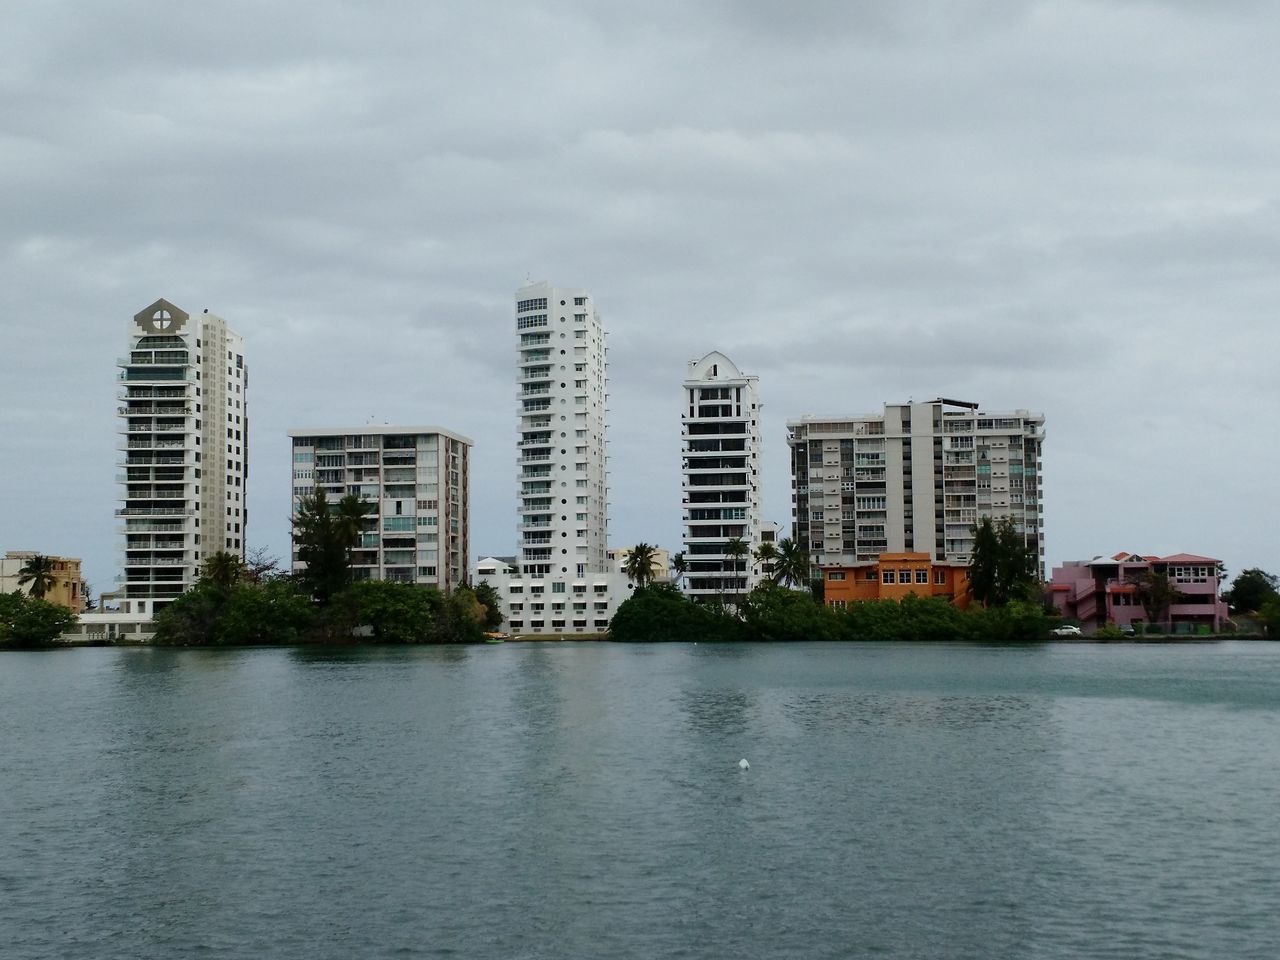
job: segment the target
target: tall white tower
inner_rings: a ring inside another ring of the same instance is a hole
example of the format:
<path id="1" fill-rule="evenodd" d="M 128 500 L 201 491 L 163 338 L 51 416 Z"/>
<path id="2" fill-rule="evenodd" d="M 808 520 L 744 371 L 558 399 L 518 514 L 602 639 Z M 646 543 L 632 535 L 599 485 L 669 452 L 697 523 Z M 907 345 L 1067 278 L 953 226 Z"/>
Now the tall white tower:
<path id="1" fill-rule="evenodd" d="M 122 507 L 115 512 L 124 520 L 125 554 L 121 585 L 123 611 L 151 614 L 195 583 L 203 560 L 220 550 L 244 557 L 247 525 L 246 483 L 248 472 L 248 374 L 243 354 L 243 339 L 220 318 L 207 313 L 192 316 L 162 298 L 136 315 L 129 325 L 129 353 L 118 361 L 123 462 Z"/>
<path id="2" fill-rule="evenodd" d="M 520 288 L 516 294 L 519 426 L 518 457 L 519 524 L 519 565 L 524 576 L 557 578 L 575 577 L 606 570 L 607 524 L 606 404 L 607 354 L 605 329 L 586 290 L 554 287 L 544 282 Z"/>
<path id="3" fill-rule="evenodd" d="M 740 539 L 752 553 L 761 542 L 760 405 L 757 389 L 758 377 L 743 374 L 724 354 L 713 351 L 699 360 L 690 361 L 684 386 L 684 408 L 682 415 L 683 474 L 682 491 L 687 592 L 695 601 L 712 597 L 732 598 L 746 593 L 758 580 L 751 556 L 734 557 L 728 544 Z"/>

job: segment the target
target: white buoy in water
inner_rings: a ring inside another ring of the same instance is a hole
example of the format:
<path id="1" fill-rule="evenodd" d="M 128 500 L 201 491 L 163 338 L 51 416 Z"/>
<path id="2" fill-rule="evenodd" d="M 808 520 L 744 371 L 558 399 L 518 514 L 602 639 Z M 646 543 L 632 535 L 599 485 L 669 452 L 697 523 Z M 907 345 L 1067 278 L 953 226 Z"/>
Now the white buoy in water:
<path id="1" fill-rule="evenodd" d="M 744 771 L 750 769 L 750 765 L 748 761 L 744 758 L 739 761 L 738 767 Z"/>

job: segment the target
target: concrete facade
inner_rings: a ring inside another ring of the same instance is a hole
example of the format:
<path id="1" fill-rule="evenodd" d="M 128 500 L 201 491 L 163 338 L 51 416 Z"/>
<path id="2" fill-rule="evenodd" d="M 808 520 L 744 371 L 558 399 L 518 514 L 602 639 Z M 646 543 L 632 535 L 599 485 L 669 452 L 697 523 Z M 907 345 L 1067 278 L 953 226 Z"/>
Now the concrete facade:
<path id="1" fill-rule="evenodd" d="M 607 472 L 606 459 L 607 359 L 606 332 L 590 295 L 585 290 L 554 287 L 545 282 L 522 287 L 515 295 L 519 434 L 517 457 L 519 564 L 525 576 L 578 578 L 607 569 Z"/>
<path id="2" fill-rule="evenodd" d="M 727 555 L 726 544 L 740 538 L 752 553 L 760 544 L 762 527 L 760 405 L 757 377 L 745 374 L 723 353 L 713 352 L 689 363 L 684 383 L 681 419 L 682 459 L 682 509 L 684 530 L 685 592 L 695 601 L 746 594 L 761 577 L 751 553 L 738 560 Z"/>
<path id="3" fill-rule="evenodd" d="M 198 578 L 203 561 L 220 550 L 244 557 L 248 519 L 246 492 L 249 456 L 248 372 L 242 338 L 220 318 L 207 312 L 191 315 L 162 298 L 135 315 L 128 327 L 129 354 L 119 358 L 120 476 L 122 507 L 116 510 L 124 540 L 123 573 L 117 578 L 123 612 L 148 616 L 191 586 Z"/>
<path id="4" fill-rule="evenodd" d="M 472 584 L 487 583 L 498 593 L 504 618 L 503 629 L 516 636 L 592 634 L 604 633 L 618 605 L 629 596 L 632 586 L 623 574 L 612 571 L 598 571 L 581 576 L 547 575 L 522 575 L 511 558 L 482 557 L 473 565 Z"/>
<path id="5" fill-rule="evenodd" d="M 883 413 L 859 417 L 805 417 L 788 423 L 793 499 L 793 539 L 807 548 L 816 567 L 839 567 L 874 560 L 884 553 L 920 552 L 938 561 L 969 563 L 973 546 L 972 527 L 981 516 L 1012 519 L 1043 568 L 1042 469 L 1043 415 L 1029 411 L 981 412 L 975 403 L 940 399 L 927 402 L 884 405 Z"/>
<path id="6" fill-rule="evenodd" d="M 448 592 L 465 581 L 470 553 L 470 438 L 436 426 L 368 426 L 300 429 L 290 432 L 292 451 L 292 511 L 296 514 L 300 500 L 322 487 L 331 503 L 353 493 L 375 509 L 364 518 L 360 544 L 351 557 L 353 578 L 387 580 L 430 585 Z M 306 569 L 292 546 L 292 570 Z"/>

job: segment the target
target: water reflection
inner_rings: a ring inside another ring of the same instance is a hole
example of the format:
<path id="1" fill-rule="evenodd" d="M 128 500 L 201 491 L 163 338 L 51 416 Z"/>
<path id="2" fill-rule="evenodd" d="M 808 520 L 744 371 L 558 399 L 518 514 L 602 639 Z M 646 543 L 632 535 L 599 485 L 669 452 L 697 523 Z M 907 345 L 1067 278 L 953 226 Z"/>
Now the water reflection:
<path id="1" fill-rule="evenodd" d="M 1005 695 L 974 697 L 938 697 L 828 694 L 794 695 L 782 707 L 785 717 L 803 728 L 810 729 L 847 725 L 884 726 L 917 726 L 961 729 L 990 724 L 1026 724 L 1036 713 L 1043 714 L 1029 697 Z"/>

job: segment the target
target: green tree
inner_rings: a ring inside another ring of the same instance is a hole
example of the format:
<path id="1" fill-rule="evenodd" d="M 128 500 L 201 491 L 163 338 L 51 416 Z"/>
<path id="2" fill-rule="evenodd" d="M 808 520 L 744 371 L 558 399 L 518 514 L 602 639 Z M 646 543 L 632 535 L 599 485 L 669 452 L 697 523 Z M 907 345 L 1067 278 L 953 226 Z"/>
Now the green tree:
<path id="1" fill-rule="evenodd" d="M 621 571 L 640 589 L 650 584 L 654 580 L 653 567 L 656 552 L 656 548 L 644 542 L 640 542 L 630 549 Z"/>
<path id="2" fill-rule="evenodd" d="M 762 576 L 772 579 L 775 564 L 778 554 L 776 545 L 771 541 L 764 541 L 757 546 L 753 554 L 753 558 Z"/>
<path id="3" fill-rule="evenodd" d="M 1275 638 L 1280 637 L 1280 595 L 1273 595 L 1264 601 L 1259 612 L 1259 617 L 1269 636 Z"/>
<path id="4" fill-rule="evenodd" d="M 671 558 L 671 569 L 677 582 L 677 587 L 682 587 L 683 578 L 688 570 L 688 564 L 685 552 L 681 551 L 674 554 Z"/>
<path id="5" fill-rule="evenodd" d="M 1223 593 L 1222 598 L 1229 603 L 1232 612 L 1249 613 L 1261 611 L 1268 600 L 1277 596 L 1280 591 L 1280 580 L 1276 576 L 1258 568 L 1251 568 L 1243 571 L 1234 579 L 1229 590 Z"/>
<path id="6" fill-rule="evenodd" d="M 741 624 L 719 607 L 694 603 L 670 584 L 656 583 L 644 588 L 638 588 L 619 606 L 610 623 L 610 639 L 624 642 L 701 641 L 741 639 Z"/>
<path id="7" fill-rule="evenodd" d="M 754 588 L 744 599 L 740 606 L 740 613 L 747 639 L 770 641 L 827 640 L 836 636 L 836 623 L 830 611 L 806 592 L 788 589 L 773 583 L 763 583 Z"/>
<path id="8" fill-rule="evenodd" d="M 974 542 L 970 567 L 970 581 L 974 599 L 987 606 L 1002 606 L 1015 599 L 1024 600 L 1038 591 L 1038 560 L 1011 519 L 1006 517 L 994 522 L 990 516 L 982 516 L 972 529 Z"/>
<path id="9" fill-rule="evenodd" d="M 369 628 L 373 641 L 383 643 L 421 643 L 437 640 L 444 603 L 439 592 L 433 588 L 379 580 L 363 580 L 352 584 L 334 599 L 333 607 L 345 615 L 345 622 L 355 627 Z"/>
<path id="10" fill-rule="evenodd" d="M 246 578 L 246 568 L 244 562 L 238 555 L 223 551 L 219 551 L 206 558 L 201 569 L 201 578 L 217 589 L 228 593 Z"/>
<path id="11" fill-rule="evenodd" d="M 19 586 L 29 584 L 29 595 L 37 599 L 43 599 L 48 591 L 56 584 L 56 575 L 54 561 L 47 557 L 39 554 L 35 554 L 28 558 L 25 564 L 19 570 L 18 582 Z"/>
<path id="12" fill-rule="evenodd" d="M 372 508 L 355 495 L 347 495 L 336 504 L 329 504 L 324 488 L 319 487 L 312 496 L 300 498 L 293 520 L 293 531 L 299 560 L 307 565 L 300 577 L 318 603 L 325 604 L 349 582 L 352 551 L 360 541 L 363 519 Z"/>
<path id="13" fill-rule="evenodd" d="M 1143 608 L 1148 624 L 1167 623 L 1169 608 L 1182 596 L 1164 571 L 1143 570 L 1126 578 L 1125 582 L 1134 588 L 1134 594 Z"/>
<path id="14" fill-rule="evenodd" d="M 497 590 L 486 581 L 482 581 L 473 588 L 473 592 L 476 599 L 484 608 L 484 614 L 482 625 L 486 631 L 497 631 L 504 621 L 501 598 Z"/>
<path id="15" fill-rule="evenodd" d="M 77 622 L 77 617 L 64 607 L 35 597 L 21 595 L 20 590 L 10 594 L 0 594 L 0 645 L 40 645 L 54 642 Z"/>
<path id="16" fill-rule="evenodd" d="M 792 587 L 798 587 L 809 584 L 811 576 L 811 566 L 807 552 L 803 545 L 789 538 L 783 538 L 778 541 L 776 549 L 777 554 L 774 566 L 774 579 L 776 583 Z"/>

